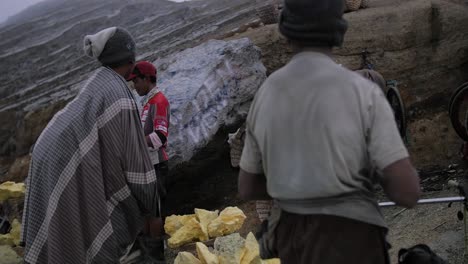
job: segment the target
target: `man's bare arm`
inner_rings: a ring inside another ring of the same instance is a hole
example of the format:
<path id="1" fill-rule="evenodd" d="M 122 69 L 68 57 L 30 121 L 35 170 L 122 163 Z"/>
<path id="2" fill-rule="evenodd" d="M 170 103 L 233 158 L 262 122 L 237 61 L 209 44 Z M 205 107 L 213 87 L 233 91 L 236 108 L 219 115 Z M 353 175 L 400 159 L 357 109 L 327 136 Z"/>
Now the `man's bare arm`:
<path id="1" fill-rule="evenodd" d="M 409 208 L 411 208 L 415 206 L 420 197 L 421 192 L 420 189 L 420 180 L 418 175 L 416 171 L 408 158 L 404 158 L 395 162 L 384 168 L 383 173 L 383 178 L 382 185 L 387 196 L 394 202 L 398 205 Z"/>
<path id="2" fill-rule="evenodd" d="M 265 175 L 261 174 L 255 174 L 249 173 L 241 169 L 239 173 L 238 182 L 238 191 L 241 199 L 248 200 L 268 200 L 272 199 L 267 192 L 266 181 Z"/>

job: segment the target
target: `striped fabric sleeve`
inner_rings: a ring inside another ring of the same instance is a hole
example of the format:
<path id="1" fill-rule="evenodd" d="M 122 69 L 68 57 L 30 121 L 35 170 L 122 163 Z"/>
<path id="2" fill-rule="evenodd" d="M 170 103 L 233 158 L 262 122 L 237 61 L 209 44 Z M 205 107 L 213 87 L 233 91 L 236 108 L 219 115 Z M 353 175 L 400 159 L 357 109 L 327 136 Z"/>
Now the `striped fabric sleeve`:
<path id="1" fill-rule="evenodd" d="M 153 215 L 158 215 L 158 197 L 155 171 L 149 156 L 147 149 L 147 144 L 139 120 L 137 110 L 123 110 L 122 113 L 123 127 L 127 129 L 122 129 L 123 133 L 123 166 L 125 169 L 125 173 L 127 182 L 133 197 L 135 197 L 139 202 L 143 212 Z"/>

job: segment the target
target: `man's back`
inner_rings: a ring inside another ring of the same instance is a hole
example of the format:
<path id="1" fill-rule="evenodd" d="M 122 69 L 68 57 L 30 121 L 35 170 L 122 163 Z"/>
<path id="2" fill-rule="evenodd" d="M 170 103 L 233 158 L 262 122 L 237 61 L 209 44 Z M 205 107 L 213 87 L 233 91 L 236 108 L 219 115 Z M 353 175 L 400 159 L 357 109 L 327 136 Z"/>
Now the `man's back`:
<path id="1" fill-rule="evenodd" d="M 382 169 L 394 161 L 407 157 L 407 152 L 398 134 L 394 132 L 396 128 L 391 110 L 382 93 L 376 86 L 352 72 L 336 64 L 326 55 L 313 52 L 303 52 L 298 54 L 285 66 L 270 76 L 260 89 L 252 106 L 247 125 L 261 153 L 263 170 L 267 178 L 268 192 L 273 198 L 279 200 L 280 207 L 294 213 L 319 213 L 332 214 L 347 217 L 377 225 L 384 226 L 383 220 L 380 216 L 372 198 L 372 185 L 378 179 L 371 179 L 373 166 Z M 256 172 L 258 164 L 248 164 L 244 163 L 242 168 Z M 371 164 L 370 157 L 374 159 L 375 164 Z M 375 121 L 376 114 L 381 118 Z"/>

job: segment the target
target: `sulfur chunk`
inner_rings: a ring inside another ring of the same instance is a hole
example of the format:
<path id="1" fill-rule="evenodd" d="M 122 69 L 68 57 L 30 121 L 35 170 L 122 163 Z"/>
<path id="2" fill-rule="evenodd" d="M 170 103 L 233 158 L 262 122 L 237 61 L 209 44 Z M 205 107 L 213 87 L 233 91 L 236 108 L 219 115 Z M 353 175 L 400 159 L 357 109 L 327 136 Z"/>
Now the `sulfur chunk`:
<path id="1" fill-rule="evenodd" d="M 245 241 L 244 250 L 244 254 L 242 258 L 240 263 L 243 264 L 261 264 L 261 261 L 259 247 L 258 243 L 254 235 L 250 232 L 247 236 Z"/>
<path id="2" fill-rule="evenodd" d="M 218 210 L 214 211 L 210 211 L 196 208 L 195 210 L 195 214 L 200 223 L 202 230 L 204 234 L 204 237 L 199 240 L 204 241 L 205 241 L 209 240 L 208 229 L 208 225 L 214 220 L 218 217 Z"/>
<path id="3" fill-rule="evenodd" d="M 210 252 L 206 245 L 200 242 L 197 242 L 196 245 L 196 249 L 198 257 L 200 260 L 202 264 L 219 264 L 219 262 L 218 257 L 214 254 Z"/>
<path id="4" fill-rule="evenodd" d="M 25 191 L 25 187 L 24 183 L 16 183 L 9 181 L 0 184 L 0 202 L 2 202 L 10 198 L 19 198 L 24 196 Z"/>
<path id="5" fill-rule="evenodd" d="M 192 253 L 186 252 L 179 252 L 175 260 L 174 259 L 174 264 L 202 264 L 200 260 L 195 257 Z"/>
<path id="6" fill-rule="evenodd" d="M 239 208 L 235 207 L 226 207 L 219 215 L 219 216 L 208 225 L 208 231 L 209 237 L 218 237 L 231 234 L 239 230 L 243 224 L 246 217 L 244 213 Z"/>
<path id="7" fill-rule="evenodd" d="M 173 215 L 166 217 L 164 226 L 165 232 L 171 236 L 184 225 L 189 221 L 189 220 L 197 218 L 196 217 L 195 213 L 190 215 Z"/>
<path id="8" fill-rule="evenodd" d="M 175 248 L 190 242 L 195 241 L 201 237 L 205 237 L 200 224 L 195 218 L 192 218 L 183 226 L 174 233 L 172 237 L 168 239 L 168 243 L 169 247 L 174 248 Z"/>

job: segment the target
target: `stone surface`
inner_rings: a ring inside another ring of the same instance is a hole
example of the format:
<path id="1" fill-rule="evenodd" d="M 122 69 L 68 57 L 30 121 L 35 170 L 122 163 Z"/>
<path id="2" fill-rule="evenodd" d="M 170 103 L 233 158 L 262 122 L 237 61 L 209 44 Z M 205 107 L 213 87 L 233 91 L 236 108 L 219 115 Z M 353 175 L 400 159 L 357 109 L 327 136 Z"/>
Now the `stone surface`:
<path id="1" fill-rule="evenodd" d="M 232 41 L 225 41 L 213 40 L 194 48 L 185 50 L 154 62 L 159 69 L 158 78 L 158 87 L 168 98 L 171 104 L 171 126 L 169 130 L 169 143 L 168 150 L 172 165 L 188 160 L 199 150 L 208 144 L 221 127 L 232 124 L 246 117 L 249 105 L 254 95 L 266 77 L 265 68 L 260 60 L 260 50 L 249 40 L 245 38 Z"/>
<path id="2" fill-rule="evenodd" d="M 7 181 L 19 182 L 23 182 L 27 176 L 28 174 L 30 161 L 31 157 L 29 155 L 25 155 L 16 159 L 9 169 L 6 175 L 2 176 L 0 176 L 0 183 Z"/>
<path id="3" fill-rule="evenodd" d="M 457 152 L 460 140 L 455 134 L 448 120 L 434 119 L 429 115 L 447 111 L 448 102 L 452 92 L 461 84 L 468 81 L 468 24 L 468 3 L 461 1 L 426 0 L 396 1 L 374 0 L 369 2 L 369 8 L 345 14 L 349 24 L 343 47 L 334 51 L 336 61 L 353 70 L 362 68 L 361 52 L 366 48 L 369 52 L 369 60 L 386 79 L 396 80 L 408 112 L 410 139 L 409 145 L 412 156 L 416 158 L 416 165 L 427 165 L 429 161 L 447 163 L 454 157 L 453 152 Z M 269 75 L 289 61 L 293 54 L 292 50 L 285 39 L 278 32 L 276 24 L 252 30 L 229 39 L 248 37 L 262 50 L 262 59 Z M 449 127 L 439 138 L 429 133 L 422 134 L 413 132 L 418 125 L 413 123 L 424 117 L 435 128 Z M 431 141 L 432 143 L 423 147 L 420 143 Z M 413 142 L 411 138 L 419 138 L 419 143 Z M 427 112 L 427 114 L 412 114 L 422 112 Z M 417 149 L 431 150 L 422 152 Z M 433 147 L 438 144 L 442 147 Z"/>

